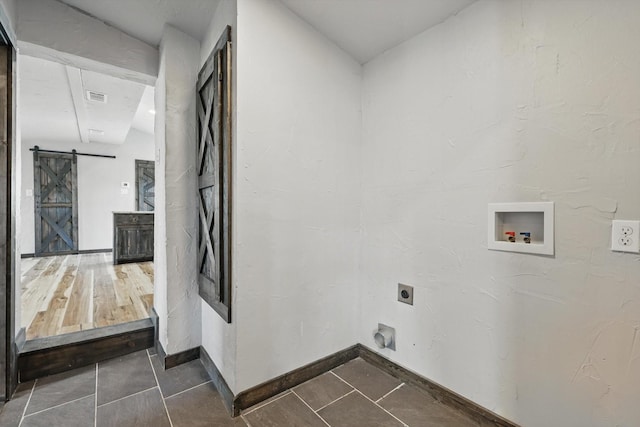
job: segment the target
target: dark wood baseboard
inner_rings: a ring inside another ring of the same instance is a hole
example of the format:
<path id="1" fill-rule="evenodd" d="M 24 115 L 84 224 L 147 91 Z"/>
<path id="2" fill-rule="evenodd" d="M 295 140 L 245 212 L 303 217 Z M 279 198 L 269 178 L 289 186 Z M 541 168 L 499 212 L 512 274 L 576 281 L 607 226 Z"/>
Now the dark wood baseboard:
<path id="1" fill-rule="evenodd" d="M 107 253 L 111 253 L 112 249 L 110 248 L 108 249 L 100 249 L 84 250 L 80 250 L 76 252 L 79 254 L 88 254 Z M 23 253 L 25 254 L 21 254 L 21 258 L 23 259 L 36 257 L 37 256 L 33 253 Z M 45 255 L 48 256 L 53 256 L 51 255 Z"/>
<path id="2" fill-rule="evenodd" d="M 166 353 L 164 349 L 159 340 L 156 339 L 155 342 L 154 346 L 155 354 L 157 355 L 163 369 L 165 369 L 164 366 L 164 362 L 166 358 Z"/>
<path id="3" fill-rule="evenodd" d="M 19 354 L 24 345 L 26 341 L 26 328 L 22 327 L 16 336 L 14 342 L 12 343 L 10 356 L 8 385 L 9 385 L 8 389 L 7 398 L 12 398 L 12 397 L 16 390 L 19 382 L 18 363 L 19 359 Z"/>
<path id="4" fill-rule="evenodd" d="M 110 253 L 114 251 L 110 248 L 104 248 L 106 249 L 100 249 L 84 250 L 80 250 L 79 249 L 78 254 L 89 254 L 106 253 Z"/>
<path id="5" fill-rule="evenodd" d="M 219 393 L 226 408 L 231 416 L 235 417 L 239 415 L 240 410 L 234 407 L 234 395 L 232 391 L 229 387 L 224 378 L 213 361 L 212 360 L 205 349 L 201 346 L 200 355 L 200 359 L 208 374 Z"/>
<path id="6" fill-rule="evenodd" d="M 504 418 L 468 399 L 443 386 L 421 376 L 399 365 L 361 344 L 358 344 L 359 357 L 373 365 L 406 383 L 409 383 L 427 392 L 439 401 L 464 413 L 470 417 L 481 426 L 518 427 L 518 425 Z"/>
<path id="7" fill-rule="evenodd" d="M 153 347 L 158 357 L 163 369 L 167 370 L 177 366 L 200 358 L 201 356 L 201 347 L 189 349 L 175 354 L 167 355 L 162 345 L 159 340 L 159 317 L 154 307 L 152 308 L 150 316 L 155 331 L 154 338 L 154 343 Z"/>
<path id="8" fill-rule="evenodd" d="M 167 370 L 177 366 L 200 358 L 200 347 L 197 347 L 183 351 L 178 353 L 165 356 L 164 363 L 165 370 Z"/>
<path id="9" fill-rule="evenodd" d="M 27 336 L 27 328 L 20 328 L 20 330 L 11 344 L 11 351 L 9 355 L 10 356 L 7 383 L 7 399 L 13 398 L 13 395 L 18 387 L 19 380 L 18 369 L 18 362 L 20 354 L 20 351 L 24 346 Z"/>
<path id="10" fill-rule="evenodd" d="M 406 383 L 412 384 L 428 393 L 441 402 L 464 413 L 470 417 L 482 427 L 519 427 L 518 425 L 504 418 L 443 386 L 421 376 L 399 365 L 361 344 L 358 344 L 294 370 L 242 392 L 234 396 L 218 369 L 204 348 L 200 348 L 200 358 L 208 373 L 222 397 L 223 402 L 232 416 L 238 416 L 240 412 L 302 383 L 316 377 L 358 357 Z"/>
<path id="11" fill-rule="evenodd" d="M 164 370 L 167 370 L 180 365 L 200 358 L 201 354 L 201 347 L 194 348 L 173 354 L 167 355 L 163 347 L 160 342 L 156 340 L 154 347 L 155 351 Z"/>
<path id="12" fill-rule="evenodd" d="M 162 355 L 159 360 L 164 360 L 165 354 L 159 340 L 159 317 L 154 307 L 152 307 L 150 314 L 150 319 L 153 324 L 155 333 L 154 334 L 154 343 L 153 348 L 156 354 Z M 160 353 L 157 351 L 160 350 Z"/>
<path id="13" fill-rule="evenodd" d="M 20 383 L 42 377 L 71 370 L 152 347 L 154 342 L 154 326 L 149 318 L 137 321 L 118 325 L 44 338 L 26 341 L 20 352 L 18 359 L 18 372 Z"/>
<path id="14" fill-rule="evenodd" d="M 353 346 L 284 374 L 242 392 L 235 396 L 234 401 L 234 416 L 238 415 L 241 410 L 246 409 L 269 398 L 329 371 L 359 356 L 359 345 Z"/>

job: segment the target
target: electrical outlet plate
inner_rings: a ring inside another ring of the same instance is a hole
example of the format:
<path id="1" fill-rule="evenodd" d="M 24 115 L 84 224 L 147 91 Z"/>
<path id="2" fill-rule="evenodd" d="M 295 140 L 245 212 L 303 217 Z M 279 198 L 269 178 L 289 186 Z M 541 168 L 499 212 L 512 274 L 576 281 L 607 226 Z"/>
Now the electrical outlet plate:
<path id="1" fill-rule="evenodd" d="M 614 251 L 634 253 L 640 253 L 640 221 L 614 220 L 612 223 L 612 235 L 611 250 Z"/>
<path id="2" fill-rule="evenodd" d="M 412 286 L 406 285 L 399 283 L 398 284 L 398 301 L 404 303 L 411 305 L 413 305 L 413 299 L 414 291 Z"/>

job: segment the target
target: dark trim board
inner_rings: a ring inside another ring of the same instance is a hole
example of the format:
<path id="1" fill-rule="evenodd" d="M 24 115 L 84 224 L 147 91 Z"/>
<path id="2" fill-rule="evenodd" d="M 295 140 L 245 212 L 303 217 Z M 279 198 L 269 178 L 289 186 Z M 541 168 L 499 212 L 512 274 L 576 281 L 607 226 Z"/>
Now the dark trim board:
<path id="1" fill-rule="evenodd" d="M 22 327 L 19 332 L 16 336 L 11 349 L 12 349 L 10 357 L 10 368 L 9 372 L 10 382 L 13 385 L 10 391 L 10 398 L 12 397 L 16 389 L 19 382 L 19 372 L 18 367 L 19 355 L 21 350 L 24 346 L 26 341 L 26 328 Z"/>
<path id="2" fill-rule="evenodd" d="M 439 401 L 464 413 L 470 417 L 482 427 L 519 427 L 518 425 L 458 394 L 399 365 L 361 344 L 357 344 L 327 357 L 311 363 L 244 391 L 234 396 L 218 369 L 204 348 L 200 348 L 200 358 L 213 382 L 220 393 L 223 401 L 228 410 L 233 417 L 240 415 L 240 412 L 337 367 L 359 357 L 391 375 L 428 393 Z"/>
<path id="3" fill-rule="evenodd" d="M 0 22 L 0 32 L 3 40 L 0 57 L 0 65 L 4 90 L 0 91 L 3 99 L 0 103 L 4 109 L 0 113 L 0 171 L 0 215 L 3 219 L 0 231 L 0 308 L 2 318 L 0 322 L 0 366 L 2 370 L 0 374 L 0 401 L 8 400 L 13 394 L 17 386 L 15 358 L 15 309 L 16 281 L 20 279 L 15 275 L 16 257 L 15 252 L 16 220 L 16 200 L 19 195 L 14 190 L 15 160 L 16 162 L 15 130 L 16 104 L 14 95 L 16 91 L 16 70 L 15 66 L 17 53 L 4 26 Z"/>
<path id="4" fill-rule="evenodd" d="M 159 317 L 154 306 L 151 311 L 150 318 L 154 328 L 153 347 L 159 359 L 163 369 L 167 370 L 177 366 L 200 358 L 201 356 L 201 347 L 194 348 L 170 355 L 167 355 L 159 340 Z"/>
<path id="5" fill-rule="evenodd" d="M 234 394 L 227 384 L 224 378 L 213 361 L 212 360 L 205 349 L 201 346 L 200 355 L 200 359 L 208 374 L 219 393 L 226 408 L 231 415 L 235 417 L 239 415 L 240 411 L 239 409 L 234 409 Z"/>
<path id="6" fill-rule="evenodd" d="M 177 366 L 200 358 L 200 347 L 197 347 L 183 351 L 178 353 L 165 356 L 164 362 L 164 366 L 165 370 L 167 370 Z"/>
<path id="7" fill-rule="evenodd" d="M 88 254 L 107 253 L 111 253 L 113 250 L 110 248 L 106 249 L 99 249 L 85 250 L 81 250 L 77 251 L 77 254 Z M 24 253 L 26 254 L 21 254 L 21 258 L 23 259 L 36 257 L 37 256 L 33 253 Z M 55 255 L 48 255 L 51 256 L 57 256 Z"/>
<path id="8" fill-rule="evenodd" d="M 453 391 L 443 386 L 421 376 L 399 365 L 361 344 L 358 343 L 359 355 L 362 359 L 384 371 L 406 383 L 409 383 L 425 391 L 431 395 L 437 400 L 464 413 L 472 418 L 480 426 L 519 427 L 518 425 L 502 417 Z"/>
<path id="9" fill-rule="evenodd" d="M 154 342 L 154 328 L 151 319 L 144 319 L 138 321 L 85 331 L 26 341 L 18 356 L 18 371 L 20 383 L 34 379 L 67 371 L 109 359 L 119 357 L 152 347 Z"/>
<path id="10" fill-rule="evenodd" d="M 250 407 L 282 392 L 290 388 L 294 387 L 333 369 L 359 356 L 359 349 L 358 344 L 348 348 L 289 372 L 244 391 L 235 396 L 234 401 L 234 416 L 239 415 L 239 411 Z"/>
<path id="11" fill-rule="evenodd" d="M 114 251 L 110 248 L 106 248 L 104 249 L 98 249 L 84 250 L 80 250 L 79 249 L 78 254 L 89 254 L 106 253 L 110 253 Z"/>
<path id="12" fill-rule="evenodd" d="M 164 370 L 167 370 L 185 363 L 195 360 L 200 359 L 201 353 L 201 347 L 198 347 L 179 352 L 174 354 L 168 355 L 166 353 L 160 342 L 156 340 L 154 347 L 155 351 Z"/>

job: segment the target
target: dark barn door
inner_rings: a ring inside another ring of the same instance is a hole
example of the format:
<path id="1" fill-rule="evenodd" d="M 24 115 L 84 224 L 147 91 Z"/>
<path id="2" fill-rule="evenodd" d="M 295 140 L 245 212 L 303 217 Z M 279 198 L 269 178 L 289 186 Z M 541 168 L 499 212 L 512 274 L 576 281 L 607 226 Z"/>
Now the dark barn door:
<path id="1" fill-rule="evenodd" d="M 139 211 L 154 211 L 155 199 L 155 164 L 153 161 L 137 160 L 135 161 L 136 171 L 136 209 Z"/>
<path id="2" fill-rule="evenodd" d="M 78 253 L 77 169 L 77 158 L 75 154 L 59 154 L 38 152 L 37 147 L 34 151 L 34 190 L 35 212 L 35 256 L 41 256 Z"/>
<path id="3" fill-rule="evenodd" d="M 200 296 L 227 322 L 231 322 L 231 243 L 230 239 L 231 209 L 231 54 L 230 29 L 228 26 L 200 72 L 197 87 L 197 127 L 198 131 L 197 150 L 197 167 L 199 214 L 199 226 L 198 279 Z"/>

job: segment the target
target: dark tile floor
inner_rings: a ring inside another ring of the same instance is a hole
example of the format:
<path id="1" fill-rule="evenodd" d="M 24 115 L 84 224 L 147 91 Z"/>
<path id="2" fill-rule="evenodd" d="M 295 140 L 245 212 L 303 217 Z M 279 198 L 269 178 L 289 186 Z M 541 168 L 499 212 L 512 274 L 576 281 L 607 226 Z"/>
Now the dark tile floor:
<path id="1" fill-rule="evenodd" d="M 116 427 L 179 427 L 202 426 L 231 427 L 388 427 L 399 426 L 422 427 L 469 427 L 478 425 L 463 415 L 439 403 L 426 393 L 396 379 L 358 358 L 243 412 L 240 418 L 231 419 L 200 361 L 196 360 L 165 371 L 161 367 L 157 356 L 143 351 L 93 366 L 21 384 L 13 400 L 7 403 L 0 415 L 0 427 L 63 426 Z"/>

